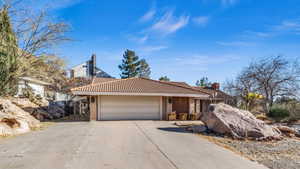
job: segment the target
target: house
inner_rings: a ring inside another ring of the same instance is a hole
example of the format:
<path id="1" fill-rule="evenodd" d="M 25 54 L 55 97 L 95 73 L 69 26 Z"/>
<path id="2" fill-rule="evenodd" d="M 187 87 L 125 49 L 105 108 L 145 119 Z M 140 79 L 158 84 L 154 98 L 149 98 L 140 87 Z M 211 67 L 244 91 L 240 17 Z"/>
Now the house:
<path id="1" fill-rule="evenodd" d="M 183 82 L 167 82 L 154 80 L 143 78 L 113 79 L 111 78 L 94 78 L 91 84 L 84 86 L 71 89 L 72 93 L 75 95 L 88 97 L 90 112 L 90 120 L 166 120 L 168 113 L 174 112 L 179 113 L 197 114 L 200 115 L 204 111 L 208 111 L 202 106 L 209 106 L 203 103 L 212 102 L 213 98 L 209 92 L 199 90 Z"/>
<path id="2" fill-rule="evenodd" d="M 218 83 L 213 83 L 210 87 L 206 86 L 207 87 L 203 87 L 193 86 L 194 89 L 207 93 L 210 95 L 209 100 L 203 100 L 202 103 L 204 105 L 203 108 L 204 109 L 208 108 L 208 105 L 212 103 L 221 103 L 219 102 L 225 103 L 230 105 L 234 105 L 235 103 L 234 98 L 231 96 L 220 90 L 220 84 Z M 203 110 L 206 111 L 208 110 Z"/>
<path id="3" fill-rule="evenodd" d="M 95 77 L 112 78 L 109 74 L 105 72 L 96 66 L 96 56 L 94 53 L 91 57 L 91 59 L 85 62 L 71 68 L 70 71 L 70 78 L 76 78 L 81 77 L 88 78 Z"/>
<path id="4" fill-rule="evenodd" d="M 45 89 L 46 87 L 51 85 L 51 84 L 34 78 L 28 77 L 20 77 L 19 79 L 18 86 L 18 90 L 16 96 L 22 96 L 23 94 L 24 89 L 29 88 L 31 88 L 33 93 L 37 96 L 45 97 Z"/>

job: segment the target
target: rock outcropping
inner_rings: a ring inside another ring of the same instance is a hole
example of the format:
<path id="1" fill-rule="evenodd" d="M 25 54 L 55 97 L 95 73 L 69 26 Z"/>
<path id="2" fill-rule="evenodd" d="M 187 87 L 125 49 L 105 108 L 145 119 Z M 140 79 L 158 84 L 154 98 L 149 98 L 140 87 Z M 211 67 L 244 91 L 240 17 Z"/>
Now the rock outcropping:
<path id="1" fill-rule="evenodd" d="M 20 134 L 28 132 L 31 130 L 35 129 L 40 128 L 40 122 L 32 116 L 30 114 L 14 104 L 9 100 L 7 99 L 0 98 L 0 136 L 7 136 Z"/>
<path id="2" fill-rule="evenodd" d="M 11 101 L 16 105 L 24 110 L 28 112 L 37 119 L 41 121 L 51 120 L 60 118 L 65 116 L 66 113 L 64 109 L 57 105 L 53 104 L 50 105 L 49 102 L 48 102 L 44 100 L 42 101 L 38 104 L 36 104 L 32 102 L 27 98 L 10 98 Z"/>
<path id="3" fill-rule="evenodd" d="M 253 114 L 248 111 L 238 109 L 222 103 L 218 104 L 210 104 L 208 112 L 203 113 L 201 119 L 206 125 L 209 129 L 217 133 L 231 136 L 234 138 L 240 139 L 249 138 L 259 140 L 274 140 L 272 139 L 278 140 L 282 138 L 280 130 L 276 126 L 271 126 L 256 118 Z"/>

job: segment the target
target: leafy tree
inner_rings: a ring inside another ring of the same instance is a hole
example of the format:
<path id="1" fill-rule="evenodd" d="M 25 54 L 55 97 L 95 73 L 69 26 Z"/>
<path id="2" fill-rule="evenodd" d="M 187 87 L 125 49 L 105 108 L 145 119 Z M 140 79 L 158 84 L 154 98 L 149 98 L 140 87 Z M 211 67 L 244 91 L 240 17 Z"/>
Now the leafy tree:
<path id="1" fill-rule="evenodd" d="M 121 74 L 120 75 L 122 79 L 127 78 L 135 77 L 139 75 L 139 67 L 140 65 L 139 58 L 140 57 L 136 56 L 135 52 L 127 49 L 124 53 L 123 56 L 122 63 L 123 64 L 119 65 L 119 69 L 121 70 Z"/>
<path id="2" fill-rule="evenodd" d="M 17 39 L 12 27 L 8 13 L 7 7 L 3 7 L 0 11 L 0 95 L 11 95 L 15 94 L 17 85 L 17 79 L 16 74 L 18 66 L 18 45 Z"/>
<path id="3" fill-rule="evenodd" d="M 205 77 L 201 78 L 201 79 L 196 81 L 196 86 L 202 87 L 206 87 L 210 86 L 211 83 L 209 81 L 207 77 Z"/>
<path id="4" fill-rule="evenodd" d="M 170 81 L 170 80 L 167 76 L 163 76 L 159 78 L 159 81 Z"/>
<path id="5" fill-rule="evenodd" d="M 146 61 L 145 59 L 141 59 L 140 62 L 139 69 L 138 67 L 139 77 L 147 78 L 150 78 L 151 70 L 149 65 Z"/>

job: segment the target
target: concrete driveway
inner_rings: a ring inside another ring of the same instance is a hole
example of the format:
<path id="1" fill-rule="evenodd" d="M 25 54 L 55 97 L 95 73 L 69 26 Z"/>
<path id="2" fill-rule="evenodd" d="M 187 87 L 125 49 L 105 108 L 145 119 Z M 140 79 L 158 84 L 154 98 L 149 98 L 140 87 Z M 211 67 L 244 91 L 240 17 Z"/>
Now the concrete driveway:
<path id="1" fill-rule="evenodd" d="M 184 132 L 173 125 L 169 122 L 159 121 L 112 121 L 110 122 L 75 122 L 57 123 L 44 130 L 33 132 L 13 138 L 4 139 L 0 139 L 0 168 L 3 169 L 267 169 L 263 166 L 245 159 L 229 151 L 219 147 L 205 140 L 194 134 Z"/>

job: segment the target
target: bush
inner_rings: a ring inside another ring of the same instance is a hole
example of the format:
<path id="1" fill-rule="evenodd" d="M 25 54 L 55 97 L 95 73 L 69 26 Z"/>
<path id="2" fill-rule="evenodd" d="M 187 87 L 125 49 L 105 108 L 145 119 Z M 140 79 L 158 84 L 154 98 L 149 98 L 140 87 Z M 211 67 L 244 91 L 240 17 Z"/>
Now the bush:
<path id="1" fill-rule="evenodd" d="M 287 117 L 289 117 L 290 113 L 287 109 L 279 107 L 275 107 L 271 108 L 268 114 L 268 116 L 277 120 L 279 120 L 283 119 Z"/>

